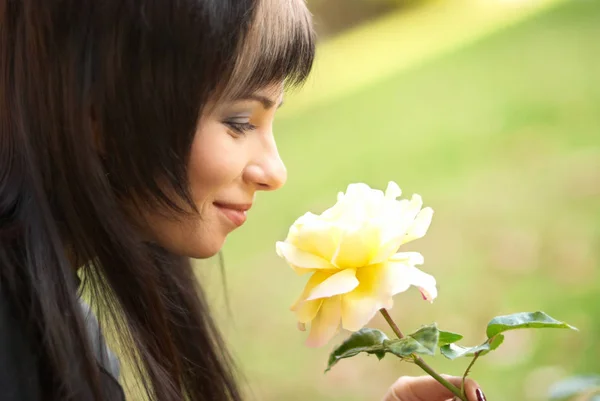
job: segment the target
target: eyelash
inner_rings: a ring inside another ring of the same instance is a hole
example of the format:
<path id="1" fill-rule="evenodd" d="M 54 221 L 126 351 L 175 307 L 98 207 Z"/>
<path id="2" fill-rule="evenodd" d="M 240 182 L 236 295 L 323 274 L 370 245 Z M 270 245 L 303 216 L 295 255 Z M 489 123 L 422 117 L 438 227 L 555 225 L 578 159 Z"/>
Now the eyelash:
<path id="1" fill-rule="evenodd" d="M 240 135 L 244 135 L 248 132 L 257 129 L 257 126 L 254 125 L 250 123 L 227 122 L 225 122 L 225 123 L 226 125 L 233 130 L 236 134 Z"/>

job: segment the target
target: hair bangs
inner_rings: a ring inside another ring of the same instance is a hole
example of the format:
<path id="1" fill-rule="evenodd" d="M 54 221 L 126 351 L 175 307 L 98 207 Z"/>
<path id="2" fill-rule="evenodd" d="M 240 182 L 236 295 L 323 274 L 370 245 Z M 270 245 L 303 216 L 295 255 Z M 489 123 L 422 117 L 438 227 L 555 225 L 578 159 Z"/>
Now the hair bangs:
<path id="1" fill-rule="evenodd" d="M 287 88 L 300 86 L 305 82 L 312 68 L 315 55 L 315 33 L 313 29 L 312 16 L 307 8 L 304 0 L 259 0 L 254 10 L 254 14 L 248 30 L 240 41 L 238 50 L 239 54 L 220 97 L 231 99 L 235 99 L 264 88 L 273 84 L 284 83 Z"/>

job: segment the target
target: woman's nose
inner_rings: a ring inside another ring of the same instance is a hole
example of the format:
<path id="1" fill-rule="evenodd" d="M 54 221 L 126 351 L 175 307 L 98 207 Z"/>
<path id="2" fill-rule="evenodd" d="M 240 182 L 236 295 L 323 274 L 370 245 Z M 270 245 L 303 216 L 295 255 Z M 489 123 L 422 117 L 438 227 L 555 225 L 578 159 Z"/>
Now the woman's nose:
<path id="1" fill-rule="evenodd" d="M 248 165 L 247 172 L 248 178 L 256 185 L 258 190 L 272 191 L 281 188 L 285 183 L 287 179 L 287 170 L 280 156 L 275 142 L 273 138 L 271 138 L 261 152 L 261 155 L 256 162 L 249 166 Z"/>

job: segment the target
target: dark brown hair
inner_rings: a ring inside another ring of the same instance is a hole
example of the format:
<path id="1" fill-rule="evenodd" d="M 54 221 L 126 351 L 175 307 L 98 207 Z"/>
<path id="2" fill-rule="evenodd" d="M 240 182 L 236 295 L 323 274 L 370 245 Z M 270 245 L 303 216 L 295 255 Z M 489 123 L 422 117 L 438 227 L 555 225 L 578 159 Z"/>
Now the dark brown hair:
<path id="1" fill-rule="evenodd" d="M 285 80 L 292 85 L 304 82 L 310 70 L 315 50 L 310 17 L 301 0 L 0 0 L 0 290 L 28 331 L 39 358 L 44 400 L 102 400 L 98 370 L 80 314 L 73 261 L 80 261 L 93 303 L 118 327 L 117 334 L 150 400 L 240 400 L 229 356 L 213 322 L 188 260 L 145 242 L 129 220 L 122 204 L 135 200 L 138 206 L 181 212 L 182 201 L 191 206 L 186 169 L 199 115 L 209 100 L 216 96 L 233 96 Z"/>

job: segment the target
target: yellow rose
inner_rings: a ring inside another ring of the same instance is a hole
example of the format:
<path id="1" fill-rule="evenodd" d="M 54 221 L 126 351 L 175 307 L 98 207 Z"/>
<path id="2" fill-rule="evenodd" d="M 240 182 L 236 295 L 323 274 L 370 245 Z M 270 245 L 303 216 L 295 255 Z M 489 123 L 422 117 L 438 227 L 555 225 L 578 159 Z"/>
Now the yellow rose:
<path id="1" fill-rule="evenodd" d="M 279 256 L 285 259 L 298 274 L 312 273 L 302 294 L 290 309 L 296 313 L 300 328 L 304 330 L 306 324 L 311 324 L 307 345 L 317 347 L 326 344 L 336 333 L 340 326 L 349 331 L 357 331 L 366 325 L 381 308 L 390 309 L 393 305 L 392 297 L 396 294 L 407 290 L 411 285 L 419 288 L 425 299 L 432 301 L 437 295 L 435 278 L 414 267 L 424 263 L 423 255 L 416 252 L 396 252 L 401 245 L 424 236 L 429 228 L 433 214 L 432 208 L 423 208 L 420 195 L 414 195 L 411 200 L 396 200 L 402 192 L 396 183 L 390 182 L 385 193 L 372 189 L 367 184 L 350 184 L 345 194 L 339 193 L 337 204 L 319 215 L 308 213 L 298 219 L 290 229 L 287 239 L 283 242 L 277 242 L 276 249 Z"/>

